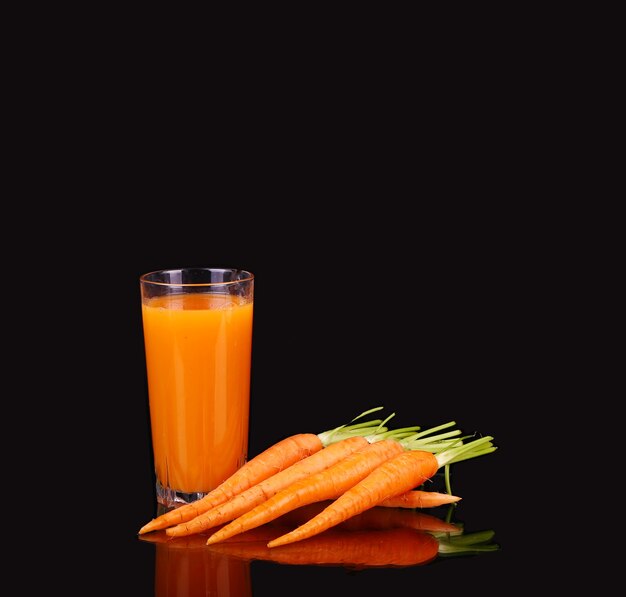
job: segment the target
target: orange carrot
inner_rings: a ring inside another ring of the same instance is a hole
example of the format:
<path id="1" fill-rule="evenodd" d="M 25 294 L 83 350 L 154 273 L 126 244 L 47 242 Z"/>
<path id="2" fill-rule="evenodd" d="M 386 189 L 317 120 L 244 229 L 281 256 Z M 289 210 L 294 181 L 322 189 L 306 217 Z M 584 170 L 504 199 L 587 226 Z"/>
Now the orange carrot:
<path id="1" fill-rule="evenodd" d="M 394 528 L 407 528 L 429 532 L 446 533 L 457 533 L 462 532 L 462 527 L 429 514 L 412 510 L 376 506 L 360 513 L 337 525 L 336 529 L 347 530 L 370 530 Z M 326 508 L 332 500 L 325 501 L 307 505 L 286 514 L 277 519 L 274 524 L 285 526 L 291 526 L 290 530 L 306 522 Z"/>
<path id="2" fill-rule="evenodd" d="M 282 471 L 238 495 L 227 502 L 209 510 L 190 520 L 168 528 L 165 531 L 169 537 L 184 537 L 205 531 L 226 523 L 251 510 L 292 483 L 331 466 L 358 448 L 367 445 L 367 440 L 359 435 L 351 438 L 347 438 L 341 442 L 328 447 L 294 464 Z M 435 491 L 424 491 L 416 489 L 382 501 L 378 506 L 388 510 L 433 508 L 457 502 L 462 498 L 457 496 Z M 384 514 L 388 517 L 397 516 L 394 514 Z"/>
<path id="3" fill-rule="evenodd" d="M 195 534 L 232 520 L 251 510 L 274 495 L 279 491 L 296 482 L 328 468 L 354 452 L 368 445 L 368 441 L 363 435 L 346 438 L 327 447 L 306 458 L 302 459 L 285 469 L 233 497 L 228 501 L 197 516 L 191 520 L 166 529 L 167 536 L 177 537 Z"/>
<path id="4" fill-rule="evenodd" d="M 358 569 L 374 567 L 403 567 L 427 564 L 437 558 L 439 547 L 439 541 L 429 533 L 405 528 L 393 528 L 392 529 L 361 531 L 343 531 L 336 529 L 311 539 L 304 544 L 292 544 L 271 549 L 257 542 L 226 542 L 210 548 L 211 551 L 220 553 L 246 560 L 266 560 L 281 564 L 304 565 L 341 566 L 352 569 Z"/>
<path id="5" fill-rule="evenodd" d="M 354 450 L 365 445 L 368 441 L 360 436 L 344 439 L 344 447 L 341 442 L 327 448 L 300 461 L 222 504 L 203 513 L 187 522 L 167 528 L 166 532 L 169 537 L 178 537 L 196 534 L 226 523 L 250 510 L 293 482 L 297 481 L 334 464 L 347 455 L 348 449 L 354 446 Z M 390 509 L 417 509 L 432 508 L 460 501 L 460 497 L 434 491 L 412 490 L 397 496 L 385 499 L 378 506 Z M 342 456 L 340 450 L 344 452 Z"/>
<path id="6" fill-rule="evenodd" d="M 290 436 L 276 443 L 250 460 L 216 488 L 200 499 L 192 503 L 181 506 L 158 516 L 140 528 L 139 534 L 155 531 L 188 521 L 223 503 L 269 477 L 331 444 L 356 435 L 363 436 L 387 431 L 387 427 L 382 427 L 383 421 L 374 420 L 350 425 L 344 425 L 318 434 L 302 433 Z M 355 417 L 352 422 L 367 414 L 383 408 L 378 406 Z"/>
<path id="7" fill-rule="evenodd" d="M 383 507 L 412 509 L 421 508 L 433 508 L 444 505 L 458 502 L 462 498 L 449 494 L 432 491 L 416 490 L 410 490 L 399 495 L 387 498 L 377 505 Z"/>
<path id="8" fill-rule="evenodd" d="M 312 537 L 378 504 L 389 497 L 398 495 L 420 485 L 433 476 L 441 466 L 453 462 L 491 451 L 491 437 L 485 437 L 463 445 L 445 450 L 438 454 L 420 450 L 404 451 L 382 463 L 366 476 L 344 492 L 338 491 L 339 497 L 320 513 L 307 522 L 288 533 L 269 542 L 268 547 L 277 547 Z M 476 452 L 476 447 L 487 443 L 489 444 L 485 451 Z M 227 526 L 208 539 L 209 544 L 216 535 L 224 532 Z"/>
<path id="9" fill-rule="evenodd" d="M 331 498 L 347 490 L 363 479 L 377 467 L 394 456 L 403 453 L 404 449 L 397 440 L 385 439 L 368 445 L 362 449 L 351 454 L 331 467 L 291 484 L 251 510 L 240 516 L 210 536 L 207 542 L 208 545 L 218 542 L 273 520 L 291 510 L 307 504 Z"/>
<path id="10" fill-rule="evenodd" d="M 433 491 L 416 490 L 412 490 L 393 497 L 388 498 L 377 504 L 380 506 L 394 508 L 407 508 L 411 509 L 420 508 L 434 508 L 443 505 L 457 502 L 461 500 L 461 497 Z"/>

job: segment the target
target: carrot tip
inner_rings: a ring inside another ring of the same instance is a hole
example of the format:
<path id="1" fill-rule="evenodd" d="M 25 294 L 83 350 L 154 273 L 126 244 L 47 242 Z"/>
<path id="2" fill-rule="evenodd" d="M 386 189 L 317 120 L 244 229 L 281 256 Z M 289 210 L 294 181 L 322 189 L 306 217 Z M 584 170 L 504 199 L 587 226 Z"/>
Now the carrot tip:
<path id="1" fill-rule="evenodd" d="M 290 542 L 288 539 L 284 540 L 280 536 L 279 538 L 272 540 L 271 541 L 267 543 L 267 547 L 270 548 L 276 547 L 287 544 Z"/>
<path id="2" fill-rule="evenodd" d="M 138 533 L 140 535 L 157 530 L 159 530 L 163 528 L 159 521 L 156 519 L 154 519 L 142 527 L 140 529 Z"/>

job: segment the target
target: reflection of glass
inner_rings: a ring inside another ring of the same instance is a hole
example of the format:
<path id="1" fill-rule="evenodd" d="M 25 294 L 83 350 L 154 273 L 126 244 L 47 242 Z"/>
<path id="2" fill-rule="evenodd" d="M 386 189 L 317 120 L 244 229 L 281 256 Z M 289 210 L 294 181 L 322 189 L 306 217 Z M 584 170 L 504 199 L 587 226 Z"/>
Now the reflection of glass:
<path id="1" fill-rule="evenodd" d="M 155 542 L 155 597 L 186 597 L 203 596 L 224 597 L 250 597 L 252 593 L 249 561 L 229 557 L 206 548 L 206 536 L 196 536 L 182 540 Z"/>

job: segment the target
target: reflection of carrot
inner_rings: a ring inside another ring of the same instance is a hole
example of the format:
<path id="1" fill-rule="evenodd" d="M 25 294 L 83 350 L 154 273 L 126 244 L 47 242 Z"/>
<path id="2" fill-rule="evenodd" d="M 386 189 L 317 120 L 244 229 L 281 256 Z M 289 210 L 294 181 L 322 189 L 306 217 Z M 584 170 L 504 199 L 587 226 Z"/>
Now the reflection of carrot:
<path id="1" fill-rule="evenodd" d="M 398 495 L 420 485 L 433 476 L 441 466 L 468 457 L 470 451 L 475 454 L 474 450 L 480 445 L 488 443 L 491 449 L 491 437 L 485 437 L 454 448 L 449 449 L 437 454 L 420 450 L 404 451 L 382 463 L 363 479 L 344 492 L 336 492 L 342 494 L 320 513 L 307 522 L 290 532 L 268 543 L 268 547 L 277 547 L 312 537 L 376 505 L 388 497 Z M 209 544 L 219 540 L 220 533 L 224 536 L 229 524 L 208 539 Z"/>
<path id="2" fill-rule="evenodd" d="M 395 440 L 385 439 L 368 445 L 326 469 L 290 485 L 256 507 L 235 519 L 209 537 L 207 544 L 212 544 L 266 523 L 275 519 L 289 511 L 304 505 L 332 498 L 346 491 L 368 475 L 377 467 L 392 457 L 404 452 L 404 448 Z"/>
<path id="3" fill-rule="evenodd" d="M 434 532 L 404 528 L 369 528 L 364 526 L 357 531 L 344 528 L 345 523 L 305 541 L 274 548 L 267 547 L 267 542 L 293 529 L 293 523 L 284 523 L 281 519 L 261 526 L 231 538 L 221 543 L 207 547 L 205 534 L 171 538 L 167 536 L 163 530 L 141 536 L 140 540 L 155 544 L 157 548 L 157 558 L 161 547 L 166 548 L 172 559 L 167 561 L 175 562 L 175 552 L 180 551 L 194 557 L 212 558 L 224 556 L 248 562 L 252 560 L 265 560 L 294 565 L 335 565 L 350 568 L 415 566 L 433 561 L 433 552 L 437 549 L 437 556 L 472 555 L 499 550 L 499 546 L 492 542 L 494 531 L 481 531 L 464 535 L 461 530 L 453 533 L 441 531 Z M 406 511 L 401 513 L 420 517 L 435 518 L 429 515 Z M 346 523 L 352 523 L 363 515 L 357 515 Z M 301 509 L 300 517 L 304 516 L 309 507 Z M 423 527 L 432 527 L 431 523 L 423 523 Z M 188 571 L 182 576 L 187 577 Z"/>
<path id="4" fill-rule="evenodd" d="M 205 512 L 225 502 L 256 484 L 299 461 L 321 450 L 326 446 L 354 435 L 365 436 L 375 432 L 387 431 L 380 426 L 381 420 L 345 425 L 319 434 L 303 433 L 290 436 L 274 444 L 250 460 L 215 489 L 202 498 L 192 503 L 184 505 L 159 516 L 146 524 L 139 530 L 140 534 L 162 529 L 188 521 Z M 378 406 L 355 417 L 354 421 L 365 415 L 382 408 Z"/>
<path id="5" fill-rule="evenodd" d="M 167 535 L 165 529 L 140 535 L 139 540 L 143 542 L 155 544 L 167 544 L 170 549 L 189 549 L 194 548 L 205 550 L 207 549 L 206 543 L 207 535 L 203 533 L 177 537 L 171 537 Z M 224 543 L 228 543 L 232 541 L 241 542 L 252 542 L 265 544 L 270 540 L 294 528 L 294 525 L 279 524 L 271 524 L 262 526 L 236 536 Z"/>
<path id="6" fill-rule="evenodd" d="M 328 468 L 346 457 L 350 454 L 368 445 L 368 440 L 362 436 L 355 436 L 334 443 L 310 456 L 301 460 L 237 495 L 225 503 L 209 510 L 187 522 L 171 527 L 166 530 L 167 535 L 174 537 L 192 535 L 230 521 L 239 516 L 249 511 L 291 484 Z"/>
<path id="7" fill-rule="evenodd" d="M 227 542 L 211 546 L 210 550 L 247 560 L 267 560 L 282 564 L 301 565 L 332 565 L 358 569 L 368 567 L 403 567 L 427 564 L 435 559 L 438 554 L 439 542 L 435 537 L 425 532 L 402 528 L 362 531 L 345 531 L 334 529 L 303 542 L 272 548 L 259 542 Z"/>

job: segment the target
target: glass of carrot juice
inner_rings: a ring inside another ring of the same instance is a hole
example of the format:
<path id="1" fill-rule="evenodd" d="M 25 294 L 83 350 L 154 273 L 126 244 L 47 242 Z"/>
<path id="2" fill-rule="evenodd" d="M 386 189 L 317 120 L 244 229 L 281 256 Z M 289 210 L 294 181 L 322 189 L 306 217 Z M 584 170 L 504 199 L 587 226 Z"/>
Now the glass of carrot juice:
<path id="1" fill-rule="evenodd" d="M 244 270 L 231 268 L 192 267 L 149 272 L 140 276 L 140 284 L 152 446 L 156 479 L 156 495 L 158 503 L 168 508 L 195 501 L 211 491 L 243 465 L 247 460 L 254 286 L 254 274 Z"/>

